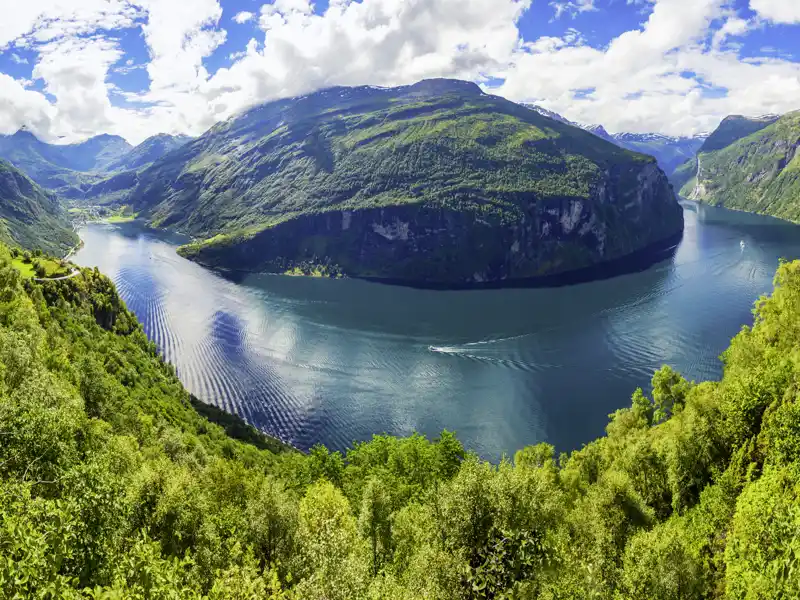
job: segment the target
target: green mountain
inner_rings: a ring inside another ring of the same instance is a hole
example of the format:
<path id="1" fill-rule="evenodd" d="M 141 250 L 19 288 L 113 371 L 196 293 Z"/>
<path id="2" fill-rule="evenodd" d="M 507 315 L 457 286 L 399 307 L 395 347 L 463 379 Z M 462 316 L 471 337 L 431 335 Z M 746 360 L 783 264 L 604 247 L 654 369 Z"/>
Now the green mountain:
<path id="1" fill-rule="evenodd" d="M 66 214 L 54 196 L 44 191 L 20 171 L 5 161 L 0 160 L 0 242 L 29 249 L 41 249 L 48 253 L 60 256 L 77 243 L 78 238 L 73 229 Z"/>
<path id="2" fill-rule="evenodd" d="M 753 118 L 736 115 L 732 115 L 725 118 L 713 133 L 708 136 L 698 150 L 696 155 L 693 155 L 670 174 L 670 180 L 676 190 L 680 190 L 681 194 L 685 196 L 691 195 L 696 183 L 696 178 L 698 167 L 697 156 L 710 154 L 726 147 L 735 142 L 767 127 L 779 119 L 776 115 L 769 115 Z"/>
<path id="3" fill-rule="evenodd" d="M 700 153 L 698 157 L 699 165 L 696 177 L 685 184 L 682 191 L 687 197 L 712 204 L 751 212 L 767 214 L 791 221 L 800 222 L 800 157 L 797 150 L 800 145 L 800 111 L 785 115 L 769 125 L 720 149 Z"/>
<path id="4" fill-rule="evenodd" d="M 680 233 L 683 216 L 665 177 L 652 158 L 629 152 L 579 129 L 547 118 L 505 99 L 484 94 L 475 84 L 449 80 L 433 80 L 399 88 L 336 88 L 301 97 L 269 103 L 219 125 L 140 172 L 137 185 L 123 200 L 155 225 L 181 230 L 206 239 L 181 250 L 186 255 L 206 265 L 257 271 L 282 271 L 309 267 L 356 276 L 442 284 L 465 284 L 526 278 L 567 271 L 622 257 Z"/>
<path id="5" fill-rule="evenodd" d="M 695 384 L 665 366 L 653 376 L 651 394 L 636 390 L 629 405 L 611 415 L 607 435 L 557 459 L 553 447 L 545 443 L 523 449 L 497 466 L 467 452 L 448 431 L 432 442 L 418 435 L 403 439 L 380 435 L 338 454 L 318 445 L 307 455 L 287 450 L 234 418 L 192 400 L 106 277 L 90 268 L 65 281 L 23 282 L 0 246 L 0 598 L 110 598 L 394 600 L 508 598 L 631 600 L 715 598 L 721 600 L 799 598 L 800 578 L 795 576 L 800 559 L 800 405 L 797 401 L 800 365 L 800 262 L 780 266 L 773 296 L 757 303 L 754 326 L 739 333 L 724 354 L 723 379 Z"/>
<path id="6" fill-rule="evenodd" d="M 775 115 L 768 115 L 754 118 L 737 115 L 732 115 L 725 118 L 716 129 L 705 141 L 697 153 L 707 153 L 722 149 L 736 141 L 759 131 L 777 121 L 779 117 Z"/>
<path id="7" fill-rule="evenodd" d="M 32 179 L 43 187 L 55 190 L 76 191 L 82 185 L 102 178 L 91 172 L 100 172 L 109 164 L 128 152 L 132 148 L 124 139 L 117 136 L 99 135 L 79 144 L 61 145 L 49 144 L 40 140 L 31 132 L 23 129 L 12 135 L 0 137 L 0 159 L 4 159 L 23 171 Z"/>

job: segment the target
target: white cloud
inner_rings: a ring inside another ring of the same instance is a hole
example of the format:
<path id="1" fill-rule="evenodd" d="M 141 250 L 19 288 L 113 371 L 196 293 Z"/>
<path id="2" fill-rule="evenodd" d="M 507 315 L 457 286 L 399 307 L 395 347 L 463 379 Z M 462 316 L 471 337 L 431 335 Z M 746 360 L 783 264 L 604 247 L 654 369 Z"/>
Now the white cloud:
<path id="1" fill-rule="evenodd" d="M 750 8 L 757 13 L 764 19 L 778 23 L 793 24 L 800 23 L 800 3 L 796 0 L 750 0 Z"/>
<path id="2" fill-rule="evenodd" d="M 28 64 L 28 60 L 27 59 L 22 57 L 15 53 L 11 53 L 11 59 L 14 63 L 19 64 Z"/>
<path id="3" fill-rule="evenodd" d="M 798 19 L 795 2 L 750 0 L 759 17 L 749 22 L 734 10 L 732 0 L 627 0 L 644 11 L 644 25 L 619 35 L 604 47 L 592 47 L 580 31 L 569 28 L 562 36 L 523 40 L 516 24 L 533 0 L 330 0 L 324 14 L 315 13 L 311 0 L 274 0 L 262 5 L 258 15 L 241 11 L 232 18 L 238 24 L 258 19 L 259 33 L 243 50 L 226 52 L 231 65 L 209 74 L 204 62 L 227 40 L 220 22 L 224 0 L 27 0 L 0 20 L 0 52 L 22 47 L 35 54 L 33 78 L 44 93 L 28 88 L 29 82 L 0 77 L 0 131 L 12 131 L 25 123 L 44 137 L 69 141 L 102 132 L 122 134 L 134 143 L 156 132 L 199 134 L 218 121 L 255 104 L 332 85 L 393 85 L 410 83 L 426 77 L 458 77 L 483 83 L 505 81 L 491 90 L 515 100 L 534 101 L 577 121 L 602 123 L 611 131 L 659 131 L 676 135 L 711 128 L 727 113 L 783 112 L 800 106 L 800 65 L 777 51 L 760 58 L 741 59 L 739 43 L 755 26 Z M 146 67 L 150 85 L 143 91 L 125 91 L 109 84 L 109 73 L 120 74 Z M 122 56 L 117 31 L 142 32 L 149 56 Z M 556 0 L 550 3 L 561 17 L 595 10 L 593 0 Z"/>
<path id="4" fill-rule="evenodd" d="M 245 23 L 254 19 L 255 15 L 254 13 L 246 11 L 241 11 L 234 16 L 233 19 L 236 23 L 241 24 Z"/>
<path id="5" fill-rule="evenodd" d="M 687 134 L 714 128 L 721 118 L 730 113 L 761 114 L 767 112 L 784 112 L 800 107 L 800 63 L 776 59 L 760 59 L 749 63 L 740 59 L 736 50 L 721 48 L 727 37 L 745 34 L 750 25 L 733 14 L 726 0 L 657 0 L 643 28 L 626 32 L 616 38 L 604 50 L 557 39 L 529 45 L 515 57 L 507 78 L 498 92 L 513 99 L 537 102 L 575 121 L 602 123 L 611 131 L 658 131 L 669 134 Z M 713 22 L 719 23 L 722 33 L 711 34 Z M 592 94 L 584 95 L 577 92 L 592 89 Z"/>

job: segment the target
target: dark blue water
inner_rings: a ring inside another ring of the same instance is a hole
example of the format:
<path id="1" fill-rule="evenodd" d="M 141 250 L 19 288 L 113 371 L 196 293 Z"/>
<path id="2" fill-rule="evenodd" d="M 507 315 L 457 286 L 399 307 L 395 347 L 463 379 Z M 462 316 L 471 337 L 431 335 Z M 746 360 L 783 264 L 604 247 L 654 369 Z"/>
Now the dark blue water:
<path id="1" fill-rule="evenodd" d="M 674 257 L 643 272 L 601 281 L 562 288 L 446 292 L 395 287 L 356 280 L 336 280 L 257 275 L 235 284 L 177 255 L 175 249 L 181 238 L 144 229 L 136 224 L 90 224 L 80 232 L 86 246 L 74 258 L 80 265 L 97 266 L 115 280 L 121 294 L 191 392 L 203 400 L 240 415 L 263 430 L 306 449 L 318 441 L 337 449 L 380 432 L 407 434 L 416 430 L 433 436 L 443 428 L 455 430 L 466 446 L 493 460 L 529 444 L 547 440 L 561 450 L 573 449 L 603 433 L 608 414 L 628 403 L 636 386 L 647 386 L 653 371 L 666 362 L 693 380 L 718 378 L 722 369 L 717 357 L 743 325 L 751 323 L 753 301 L 772 289 L 772 279 L 780 257 L 800 258 L 800 228 L 779 221 L 686 203 L 686 234 Z"/>

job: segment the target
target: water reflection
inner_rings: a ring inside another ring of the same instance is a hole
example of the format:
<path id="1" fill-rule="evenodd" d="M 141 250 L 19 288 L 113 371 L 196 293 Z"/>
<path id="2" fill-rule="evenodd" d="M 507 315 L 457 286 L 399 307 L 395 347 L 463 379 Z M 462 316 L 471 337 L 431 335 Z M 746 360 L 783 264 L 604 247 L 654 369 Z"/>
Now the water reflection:
<path id="1" fill-rule="evenodd" d="M 538 441 L 554 443 L 560 451 L 576 447 L 602 433 L 609 413 L 627 403 L 634 388 L 647 385 L 653 370 L 665 362 L 697 380 L 720 375 L 718 356 L 741 325 L 750 322 L 752 302 L 769 289 L 779 257 L 800 258 L 800 229 L 783 222 L 689 203 L 685 207 L 686 230 L 681 244 L 670 258 L 644 271 L 605 280 L 559 288 L 470 291 L 432 291 L 390 286 L 355 280 L 330 280 L 246 274 L 233 283 L 177 256 L 174 249 L 183 237 L 144 230 L 135 224 L 89 225 L 81 233 L 86 243 L 75 259 L 81 264 L 99 267 L 114 279 L 124 297 L 192 394 L 241 415 L 257 426 L 305 448 L 320 440 L 336 449 L 379 432 L 406 434 L 416 429 L 432 436 L 443 428 L 455 429 L 468 446 L 491 459 Z"/>

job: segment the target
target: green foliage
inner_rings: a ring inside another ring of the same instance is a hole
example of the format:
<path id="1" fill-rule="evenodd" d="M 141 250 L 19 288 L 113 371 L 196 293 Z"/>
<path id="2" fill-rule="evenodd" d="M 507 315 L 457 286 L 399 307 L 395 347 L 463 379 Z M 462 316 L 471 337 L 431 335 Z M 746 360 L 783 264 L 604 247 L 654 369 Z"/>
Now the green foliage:
<path id="1" fill-rule="evenodd" d="M 700 167 L 697 180 L 694 185 L 688 184 L 683 188 L 684 194 L 701 201 L 730 208 L 775 216 L 789 221 L 800 222 L 800 158 L 798 140 L 800 133 L 800 112 L 792 112 L 773 122 L 757 122 L 761 125 L 755 133 L 738 138 L 730 144 L 713 146 L 713 150 L 704 148 L 698 156 Z"/>
<path id="2" fill-rule="evenodd" d="M 651 158 L 618 147 L 576 127 L 555 122 L 510 101 L 482 93 L 476 85 L 456 81 L 426 81 L 394 89 L 339 88 L 266 104 L 209 130 L 203 137 L 170 153 L 139 174 L 124 200 L 153 225 L 189 232 L 199 239 L 179 252 L 206 265 L 241 270 L 331 276 L 343 275 L 442 282 L 482 280 L 530 277 L 589 266 L 597 262 L 620 257 L 677 234 L 682 226 L 682 214 L 666 181 Z"/>
<path id="3" fill-rule="evenodd" d="M 0 596 L 33 598 L 386 599 L 529 599 L 686 600 L 698 598 L 791 599 L 800 596 L 800 411 L 800 262 L 780 265 L 774 294 L 756 304 L 754 327 L 742 329 L 723 356 L 726 370 L 720 382 L 689 383 L 667 366 L 655 373 L 650 392 L 636 390 L 629 406 L 611 414 L 606 436 L 556 460 L 553 446 L 539 443 L 494 466 L 465 451 L 451 431 L 432 441 L 418 434 L 402 439 L 381 434 L 340 454 L 317 445 L 308 455 L 296 452 L 191 399 L 105 277 L 88 268 L 72 279 L 39 283 L 21 278 L 7 250 L 0 246 Z"/>
<path id="4" fill-rule="evenodd" d="M 38 251 L 40 256 L 43 248 L 48 254 L 62 255 L 79 241 L 70 224 L 67 215 L 54 196 L 46 192 L 20 171 L 7 162 L 0 160 L 0 243 Z"/>

